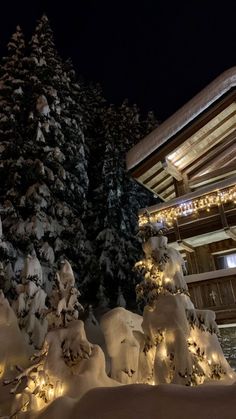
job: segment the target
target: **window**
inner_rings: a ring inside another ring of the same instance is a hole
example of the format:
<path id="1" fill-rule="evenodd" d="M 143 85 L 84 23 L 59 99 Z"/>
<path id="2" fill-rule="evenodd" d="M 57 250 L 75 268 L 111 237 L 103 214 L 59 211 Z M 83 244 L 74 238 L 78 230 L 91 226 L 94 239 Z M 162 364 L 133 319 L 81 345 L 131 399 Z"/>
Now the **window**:
<path id="1" fill-rule="evenodd" d="M 223 269 L 232 268 L 236 268 L 236 252 L 233 252 L 235 253 L 222 254 L 216 257 L 216 263 L 217 269 Z"/>
<path id="2" fill-rule="evenodd" d="M 233 254 L 225 256 L 226 260 L 226 263 L 228 268 L 232 268 L 236 267 L 236 253 Z"/>

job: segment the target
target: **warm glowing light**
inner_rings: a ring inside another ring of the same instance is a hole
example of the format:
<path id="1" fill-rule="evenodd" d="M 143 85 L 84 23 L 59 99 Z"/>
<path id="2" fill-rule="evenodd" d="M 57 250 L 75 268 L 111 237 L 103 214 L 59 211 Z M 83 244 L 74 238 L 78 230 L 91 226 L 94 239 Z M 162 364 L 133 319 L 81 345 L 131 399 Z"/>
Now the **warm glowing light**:
<path id="1" fill-rule="evenodd" d="M 218 357 L 217 353 L 213 352 L 215 353 L 212 353 L 212 360 L 216 363 L 218 361 Z"/>
<path id="2" fill-rule="evenodd" d="M 0 380 L 2 378 L 4 374 L 5 368 L 4 364 L 0 364 Z"/>
<path id="3" fill-rule="evenodd" d="M 64 392 L 64 388 L 61 382 L 62 381 L 58 381 L 56 382 L 55 391 L 55 398 L 62 396 Z"/>
<path id="4" fill-rule="evenodd" d="M 47 397 L 48 401 L 51 401 L 54 397 L 54 390 L 50 385 L 47 390 Z"/>
<path id="5" fill-rule="evenodd" d="M 167 356 L 167 351 L 165 346 L 162 346 L 159 352 L 160 357 L 163 359 L 165 359 Z"/>
<path id="6" fill-rule="evenodd" d="M 167 225 L 172 226 L 175 220 L 176 220 L 180 217 L 183 217 L 188 215 L 195 214 L 199 211 L 204 210 L 210 212 L 212 207 L 229 202 L 236 203 L 236 185 L 227 189 L 224 189 L 210 193 L 206 195 L 184 202 L 180 203 L 179 205 L 160 210 L 147 215 L 142 213 L 139 218 L 139 224 L 140 226 L 144 225 L 148 222 L 154 223 L 160 221 Z"/>
<path id="7" fill-rule="evenodd" d="M 166 334 L 166 342 L 170 343 L 174 343 L 175 339 L 174 333 L 168 331 Z"/>

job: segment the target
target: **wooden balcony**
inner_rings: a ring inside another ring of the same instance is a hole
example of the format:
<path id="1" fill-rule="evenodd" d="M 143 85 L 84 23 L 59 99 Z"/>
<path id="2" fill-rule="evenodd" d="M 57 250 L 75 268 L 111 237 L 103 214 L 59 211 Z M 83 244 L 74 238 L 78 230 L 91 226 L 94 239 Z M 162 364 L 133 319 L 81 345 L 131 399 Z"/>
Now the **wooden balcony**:
<path id="1" fill-rule="evenodd" d="M 218 324 L 223 324 L 236 323 L 236 268 L 232 268 L 228 269 L 223 269 L 215 271 L 185 276 L 185 279 L 188 285 L 190 296 L 196 308 L 201 309 L 209 309 L 216 312 L 216 320 Z"/>

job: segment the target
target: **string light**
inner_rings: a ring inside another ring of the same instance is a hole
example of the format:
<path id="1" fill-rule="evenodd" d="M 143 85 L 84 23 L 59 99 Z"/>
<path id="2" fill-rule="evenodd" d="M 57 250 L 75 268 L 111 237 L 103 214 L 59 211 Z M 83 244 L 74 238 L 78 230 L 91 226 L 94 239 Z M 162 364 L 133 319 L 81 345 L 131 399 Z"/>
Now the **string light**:
<path id="1" fill-rule="evenodd" d="M 196 214 L 200 211 L 205 210 L 210 213 L 212 207 L 218 206 L 222 204 L 231 203 L 229 202 L 236 204 L 236 185 L 233 186 L 229 188 L 216 191 L 192 200 L 188 200 L 178 205 L 172 206 L 162 210 L 157 210 L 150 214 L 141 214 L 139 217 L 139 225 L 142 226 L 148 222 L 152 222 L 154 223 L 158 221 L 166 224 L 171 227 L 178 218 L 184 217 L 190 215 Z"/>

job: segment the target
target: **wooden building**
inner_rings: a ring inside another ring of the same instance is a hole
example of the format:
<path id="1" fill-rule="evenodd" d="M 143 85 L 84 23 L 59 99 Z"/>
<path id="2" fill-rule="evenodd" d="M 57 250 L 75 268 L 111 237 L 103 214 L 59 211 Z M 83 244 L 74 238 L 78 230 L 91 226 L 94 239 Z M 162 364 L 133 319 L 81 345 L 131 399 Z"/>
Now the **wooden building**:
<path id="1" fill-rule="evenodd" d="M 215 309 L 219 323 L 229 323 L 236 322 L 236 66 L 221 75 L 191 100 L 129 151 L 127 155 L 127 168 L 134 178 L 159 197 L 162 202 L 140 212 L 140 224 L 147 222 L 148 216 L 154 221 L 161 221 L 169 226 L 168 236 L 170 245 L 181 251 L 185 259 L 188 273 L 186 277 L 192 299 L 196 307 Z"/>

